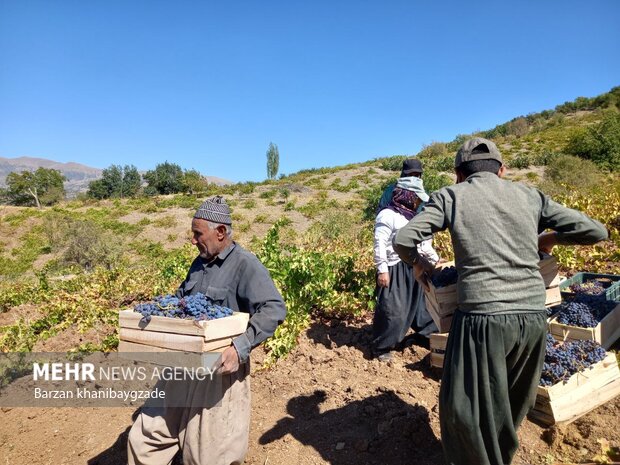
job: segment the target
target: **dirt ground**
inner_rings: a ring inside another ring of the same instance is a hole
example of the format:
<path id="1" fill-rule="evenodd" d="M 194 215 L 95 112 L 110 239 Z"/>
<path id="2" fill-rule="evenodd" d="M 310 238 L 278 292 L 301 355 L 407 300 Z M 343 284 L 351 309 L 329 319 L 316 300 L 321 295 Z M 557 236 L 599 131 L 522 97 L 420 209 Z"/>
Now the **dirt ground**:
<path id="1" fill-rule="evenodd" d="M 253 354 L 252 402 L 253 406 L 249 452 L 245 463 L 249 465 L 331 464 L 336 465 L 389 465 L 404 464 L 427 465 L 443 463 L 442 459 L 437 400 L 441 373 L 429 368 L 428 350 L 406 342 L 390 365 L 370 359 L 367 348 L 370 337 L 370 322 L 314 321 L 292 354 L 269 370 L 259 370 L 265 356 L 259 348 Z M 66 464 L 115 465 L 126 463 L 126 437 L 137 409 L 129 408 L 5 408 L 0 413 L 0 465 Z M 587 463 L 601 451 L 597 440 L 605 439 L 615 446 L 620 445 L 620 397 L 565 427 L 544 429 L 526 420 L 519 432 L 521 445 L 513 464 Z"/>

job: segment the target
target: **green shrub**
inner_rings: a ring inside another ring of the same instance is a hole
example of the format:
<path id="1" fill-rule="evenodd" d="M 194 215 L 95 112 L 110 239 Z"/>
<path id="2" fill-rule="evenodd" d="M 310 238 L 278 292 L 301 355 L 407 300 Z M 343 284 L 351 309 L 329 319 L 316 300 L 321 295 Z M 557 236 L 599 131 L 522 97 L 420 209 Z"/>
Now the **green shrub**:
<path id="1" fill-rule="evenodd" d="M 532 163 L 531 157 L 528 155 L 523 153 L 519 153 L 510 159 L 507 164 L 509 168 L 518 169 L 525 169 L 529 167 Z"/>
<path id="2" fill-rule="evenodd" d="M 336 315 L 358 315 L 369 308 L 374 300 L 374 268 L 358 272 L 355 267 L 356 259 L 355 254 L 319 252 L 314 248 L 309 250 L 293 246 L 285 246 L 280 243 L 280 230 L 282 225 L 279 220 L 269 231 L 258 252 L 257 256 L 269 271 L 287 306 L 288 311 L 285 322 L 277 328 L 275 334 L 265 344 L 270 352 L 268 364 L 285 355 L 294 347 L 301 331 L 307 327 L 312 313 Z"/>
<path id="3" fill-rule="evenodd" d="M 395 156 L 387 158 L 381 159 L 379 165 L 383 170 L 390 171 L 396 171 L 400 172 L 402 168 L 403 161 L 408 158 L 406 155 L 398 155 L 400 156 Z"/>
<path id="4" fill-rule="evenodd" d="M 567 192 L 589 190 L 600 184 L 602 178 L 602 174 L 598 168 L 593 162 L 577 157 L 569 155 L 561 155 L 545 168 L 543 184 L 540 186 L 542 190 L 551 195 Z"/>
<path id="5" fill-rule="evenodd" d="M 567 153 L 574 155 L 593 161 L 602 168 L 614 171 L 620 170 L 620 114 L 616 112 L 607 112 L 602 120 L 599 124 L 576 131 L 570 139 L 566 149 Z"/>
<path id="6" fill-rule="evenodd" d="M 109 269 L 119 262 L 122 255 L 122 248 L 117 235 L 105 230 L 100 226 L 92 222 L 86 221 L 75 221 L 72 226 L 70 233 L 66 238 L 66 250 L 62 258 L 63 265 L 77 265 L 89 271 L 98 265 Z"/>
<path id="7" fill-rule="evenodd" d="M 558 153 L 549 151 L 550 150 L 545 150 L 544 152 L 537 154 L 532 157 L 532 165 L 537 166 L 545 166 L 553 162 L 559 155 Z"/>
<path id="8" fill-rule="evenodd" d="M 275 197 L 278 192 L 276 189 L 268 189 L 270 190 L 266 190 L 260 193 L 259 197 L 265 199 L 271 199 L 274 197 Z"/>
<path id="9" fill-rule="evenodd" d="M 394 184 L 399 177 L 395 176 L 386 179 L 379 183 L 362 190 L 359 192 L 364 201 L 363 218 L 365 220 L 374 220 L 376 216 L 379 203 L 385 189 L 392 184 Z"/>
<path id="10" fill-rule="evenodd" d="M 422 177 L 423 178 L 425 191 L 429 194 L 443 187 L 454 184 L 454 182 L 451 177 L 445 174 L 441 174 L 430 170 L 425 170 Z"/>
<path id="11" fill-rule="evenodd" d="M 158 218 L 154 219 L 152 222 L 154 226 L 161 228 L 172 228 L 176 226 L 177 225 L 177 221 L 175 217 L 171 215 L 165 215 L 165 216 Z"/>
<path id="12" fill-rule="evenodd" d="M 239 194 L 246 195 L 252 194 L 254 192 L 256 185 L 256 183 L 252 182 L 245 182 L 247 183 L 242 183 L 234 185 L 235 189 Z"/>
<path id="13" fill-rule="evenodd" d="M 247 209 L 252 209 L 256 207 L 256 200 L 254 199 L 249 199 L 243 202 L 243 207 Z"/>

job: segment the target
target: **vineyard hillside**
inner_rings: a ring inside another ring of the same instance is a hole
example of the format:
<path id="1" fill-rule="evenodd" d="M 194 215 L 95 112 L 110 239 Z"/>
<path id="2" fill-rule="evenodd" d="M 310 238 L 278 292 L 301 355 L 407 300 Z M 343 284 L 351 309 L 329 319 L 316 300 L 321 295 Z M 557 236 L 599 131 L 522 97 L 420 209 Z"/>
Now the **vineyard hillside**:
<path id="1" fill-rule="evenodd" d="M 249 464 L 400 463 L 417 447 L 425 451 L 419 463 L 439 463 L 441 455 L 437 409 L 439 375 L 428 367 L 428 350 L 407 343 L 390 366 L 369 359 L 368 346 L 373 306 L 375 272 L 372 259 L 373 222 L 380 193 L 397 178 L 404 158 L 416 155 L 425 163 L 424 183 L 429 192 L 455 182 L 452 169 L 455 150 L 469 135 L 457 135 L 452 141 L 431 141 L 418 153 L 387 156 L 344 166 L 313 168 L 259 183 L 250 182 L 221 186 L 212 184 L 201 193 L 102 200 L 75 199 L 42 209 L 0 205 L 0 348 L 4 351 L 115 351 L 118 345 L 118 311 L 175 290 L 197 252 L 189 243 L 191 217 L 206 197 L 222 194 L 232 208 L 234 239 L 256 254 L 270 271 L 288 306 L 287 320 L 254 356 L 254 406 L 270 402 L 269 412 L 254 410 Z M 577 99 L 545 112 L 522 116 L 475 135 L 492 138 L 498 145 L 509 169 L 508 179 L 538 187 L 563 204 L 583 211 L 608 226 L 611 239 L 593 247 L 557 247 L 554 251 L 563 275 L 570 276 L 580 271 L 620 274 L 620 160 L 620 91 L 618 87 L 601 96 Z M 124 446 L 134 410 L 8 409 L 0 412 L 0 455 L 13 463 L 111 464 L 126 461 Z M 600 454 L 600 440 L 620 445 L 617 423 L 620 401 L 614 400 L 566 428 L 547 430 L 528 422 L 521 432 L 522 445 L 516 463 L 549 464 L 556 460 L 587 461 Z M 453 258 L 449 234 L 439 233 L 433 243 L 442 258 Z M 0 386 L 13 380 L 11 373 L 0 372 Z M 326 420 L 335 431 L 321 430 Z M 378 459 L 389 453 L 394 460 Z"/>

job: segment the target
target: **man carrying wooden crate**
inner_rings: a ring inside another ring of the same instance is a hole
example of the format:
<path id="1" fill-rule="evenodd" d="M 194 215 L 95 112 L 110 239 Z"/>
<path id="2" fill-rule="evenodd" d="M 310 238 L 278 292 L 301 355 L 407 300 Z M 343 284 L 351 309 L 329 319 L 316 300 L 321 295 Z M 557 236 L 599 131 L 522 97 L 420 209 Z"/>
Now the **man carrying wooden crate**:
<path id="1" fill-rule="evenodd" d="M 451 233 L 458 276 L 458 309 L 454 316 L 447 344 L 439 400 L 442 443 L 448 464 L 479 465 L 509 464 L 518 447 L 517 429 L 527 412 L 534 404 L 544 358 L 546 329 L 545 288 L 538 266 L 540 249 L 548 253 L 555 244 L 593 244 L 608 237 L 603 225 L 581 213 L 558 204 L 536 189 L 501 179 L 505 173 L 501 155 L 494 143 L 481 137 L 466 142 L 458 151 L 455 160 L 457 183 L 434 192 L 424 210 L 401 229 L 394 239 L 394 248 L 401 258 L 416 268 L 416 275 L 423 283 L 427 278 L 422 268 L 416 246 L 437 232 L 448 229 Z M 540 234 L 548 228 L 555 232 Z"/>
<path id="2" fill-rule="evenodd" d="M 130 465 L 158 465 L 170 463 L 177 452 L 182 449 L 184 464 L 201 465 L 224 465 L 241 464 L 247 452 L 249 435 L 250 399 L 249 353 L 252 349 L 274 334 L 276 327 L 284 321 L 286 314 L 285 305 L 266 269 L 255 257 L 232 240 L 230 208 L 219 195 L 204 202 L 196 212 L 192 221 L 192 244 L 198 248 L 199 255 L 192 264 L 186 278 L 177 291 L 179 298 L 200 292 L 219 305 L 250 314 L 249 324 L 245 333 L 233 339 L 231 345 L 222 354 L 220 372 L 222 376 L 222 389 L 213 389 L 212 382 L 186 382 L 187 407 L 143 408 L 130 430 L 128 440 L 128 461 Z"/>

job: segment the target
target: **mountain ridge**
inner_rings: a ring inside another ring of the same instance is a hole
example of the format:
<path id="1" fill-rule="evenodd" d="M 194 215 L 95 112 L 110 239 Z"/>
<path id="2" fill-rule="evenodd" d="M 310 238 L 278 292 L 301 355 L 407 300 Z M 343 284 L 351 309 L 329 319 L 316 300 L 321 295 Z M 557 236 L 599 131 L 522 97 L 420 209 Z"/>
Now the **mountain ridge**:
<path id="1" fill-rule="evenodd" d="M 57 169 L 68 179 L 65 182 L 65 188 L 68 197 L 72 197 L 80 193 L 87 191 L 89 182 L 101 178 L 103 170 L 79 163 L 75 162 L 59 162 L 44 158 L 27 156 L 23 156 L 11 158 L 0 156 L 0 187 L 6 186 L 6 178 L 10 172 L 31 171 L 41 167 L 48 169 Z M 214 176 L 204 176 L 208 182 L 221 186 L 233 183 L 228 180 Z"/>

